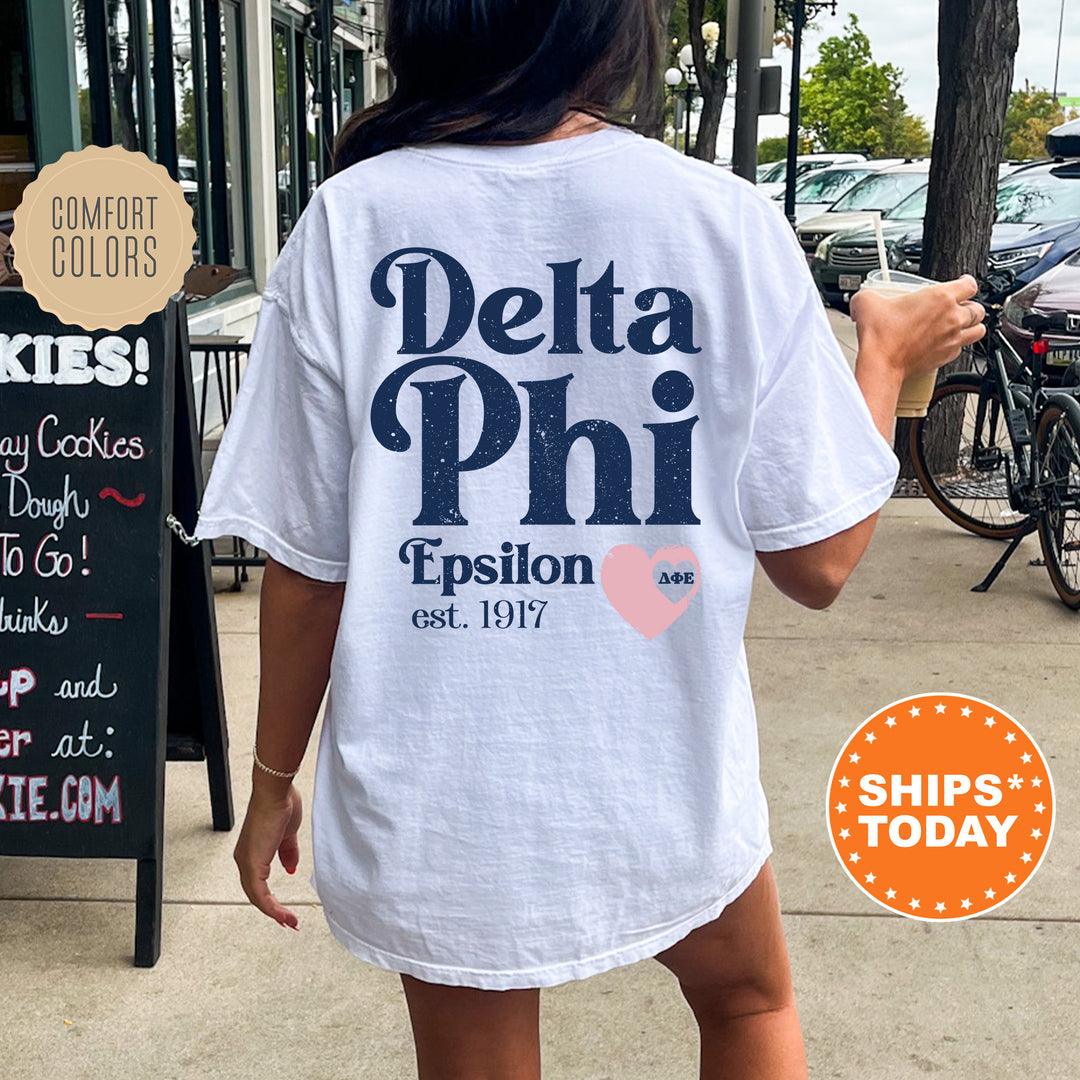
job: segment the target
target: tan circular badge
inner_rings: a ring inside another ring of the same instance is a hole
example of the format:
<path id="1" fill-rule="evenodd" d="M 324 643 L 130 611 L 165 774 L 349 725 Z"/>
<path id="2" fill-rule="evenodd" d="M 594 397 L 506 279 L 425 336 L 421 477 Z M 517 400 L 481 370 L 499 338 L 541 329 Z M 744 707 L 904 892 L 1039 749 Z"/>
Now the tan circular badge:
<path id="1" fill-rule="evenodd" d="M 45 166 L 25 191 L 14 216 L 13 240 L 15 268 L 22 276 L 25 290 L 34 296 L 41 308 L 85 329 L 118 330 L 163 309 L 169 298 L 181 288 L 196 239 L 191 210 L 177 181 L 144 154 L 115 146 L 104 148 L 93 146 L 63 154 L 58 162 Z"/>

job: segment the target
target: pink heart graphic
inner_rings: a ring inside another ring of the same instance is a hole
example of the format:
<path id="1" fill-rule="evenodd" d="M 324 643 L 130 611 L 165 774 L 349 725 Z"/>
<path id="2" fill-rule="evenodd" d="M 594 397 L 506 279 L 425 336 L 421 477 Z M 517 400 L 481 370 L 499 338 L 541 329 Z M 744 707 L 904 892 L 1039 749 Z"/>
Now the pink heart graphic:
<path id="1" fill-rule="evenodd" d="M 613 547 L 605 556 L 601 570 L 602 587 L 609 601 L 624 620 L 650 640 L 654 639 L 684 613 L 697 590 L 700 580 L 700 567 L 693 551 L 686 547 L 672 546 L 660 549 L 651 559 L 643 550 L 631 543 Z M 692 589 L 676 603 L 668 599 L 654 583 L 653 570 L 662 561 L 676 566 L 681 562 L 690 562 L 696 571 Z"/>

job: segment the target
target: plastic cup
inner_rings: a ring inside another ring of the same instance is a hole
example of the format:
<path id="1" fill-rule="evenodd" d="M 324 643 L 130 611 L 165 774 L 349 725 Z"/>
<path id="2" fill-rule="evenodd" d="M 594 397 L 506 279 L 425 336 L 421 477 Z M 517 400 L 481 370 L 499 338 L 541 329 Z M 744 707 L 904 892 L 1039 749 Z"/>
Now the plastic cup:
<path id="1" fill-rule="evenodd" d="M 914 418 L 925 417 L 936 385 L 937 369 L 928 373 L 906 379 L 902 384 L 895 414 L 899 418 Z M 875 270 L 868 275 L 861 287 L 884 297 L 896 298 L 938 283 L 913 274 L 897 271 L 887 271 L 888 277 L 880 270 Z"/>

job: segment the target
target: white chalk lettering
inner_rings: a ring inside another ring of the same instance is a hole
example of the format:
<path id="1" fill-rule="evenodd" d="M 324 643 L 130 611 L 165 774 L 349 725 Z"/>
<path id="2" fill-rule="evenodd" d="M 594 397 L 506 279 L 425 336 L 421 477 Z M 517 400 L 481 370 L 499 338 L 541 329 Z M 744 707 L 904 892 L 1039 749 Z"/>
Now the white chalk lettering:
<path id="1" fill-rule="evenodd" d="M 17 436 L 0 436 L 0 460 L 8 473 L 20 474 L 26 471 L 28 466 L 30 447 L 30 435 L 19 435 Z"/>
<path id="2" fill-rule="evenodd" d="M 102 688 L 102 663 L 98 662 L 94 676 L 88 680 L 81 680 L 64 679 L 61 683 L 60 688 L 54 693 L 54 697 L 71 700 L 90 699 L 109 699 L 117 693 L 118 687 L 117 682 L 112 682 L 111 689 L 106 693 Z"/>
<path id="3" fill-rule="evenodd" d="M 23 635 L 41 633 L 53 636 L 60 636 L 67 631 L 69 624 L 67 616 L 60 617 L 48 614 L 49 600 L 33 597 L 33 612 L 24 612 L 23 607 L 16 607 L 13 612 L 9 610 L 5 597 L 0 596 L 0 634 L 10 633 Z"/>
<path id="4" fill-rule="evenodd" d="M 122 387 L 130 381 L 135 370 L 144 373 L 149 370 L 149 343 L 144 337 L 138 337 L 134 344 L 136 363 L 131 362 L 132 343 L 117 335 L 107 335 L 95 341 L 89 335 L 7 334 L 0 333 L 0 383 L 32 383 L 65 386 L 79 386 L 94 382 L 111 387 Z M 145 385 L 147 381 L 144 375 L 135 378 L 138 385 Z M 21 355 L 32 344 L 32 358 Z"/>
<path id="5" fill-rule="evenodd" d="M 37 451 L 43 458 L 82 459 L 98 458 L 102 460 L 126 459 L 140 460 L 146 455 L 141 437 L 116 437 L 104 429 L 105 417 L 90 418 L 87 423 L 86 433 L 59 433 L 55 430 L 60 423 L 58 415 L 50 413 L 43 417 L 38 426 L 36 434 Z"/>
<path id="6" fill-rule="evenodd" d="M 8 514 L 10 518 L 25 517 L 35 520 L 49 517 L 54 528 L 62 530 L 72 514 L 81 519 L 88 518 L 90 511 L 90 500 L 79 496 L 78 492 L 72 487 L 70 474 L 65 474 L 62 493 L 54 497 L 37 496 L 33 492 L 30 484 L 22 475 L 6 472 L 2 478 L 8 480 Z"/>
<path id="7" fill-rule="evenodd" d="M 80 735 L 65 734 L 60 737 L 56 747 L 50 756 L 54 758 L 58 757 L 68 759 L 82 757 L 94 758 L 100 755 L 104 749 L 103 745 L 97 744 L 95 749 L 91 749 L 96 740 L 90 732 L 88 719 L 84 721 Z"/>

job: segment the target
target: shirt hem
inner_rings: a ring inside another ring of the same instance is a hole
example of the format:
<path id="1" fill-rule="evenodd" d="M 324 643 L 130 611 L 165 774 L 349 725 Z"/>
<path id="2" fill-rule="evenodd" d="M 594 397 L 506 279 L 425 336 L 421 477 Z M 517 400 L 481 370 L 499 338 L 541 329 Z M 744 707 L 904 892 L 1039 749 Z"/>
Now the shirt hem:
<path id="1" fill-rule="evenodd" d="M 323 909 L 332 936 L 354 956 L 383 969 L 438 984 L 496 990 L 550 987 L 596 975 L 652 957 L 685 937 L 693 930 L 713 920 L 753 882 L 773 851 L 771 842 L 767 840 L 755 856 L 748 871 L 720 898 L 660 933 L 629 946 L 579 960 L 527 969 L 500 971 L 425 963 L 382 950 L 364 941 L 340 925 Z"/>
<path id="2" fill-rule="evenodd" d="M 819 517 L 794 525 L 786 525 L 758 531 L 748 531 L 755 550 L 769 552 L 803 546 L 828 538 L 860 522 L 881 508 L 891 496 L 896 484 L 896 469 L 890 478 L 839 507 Z"/>
<path id="3" fill-rule="evenodd" d="M 296 549 L 271 530 L 255 521 L 239 516 L 204 518 L 200 515 L 195 532 L 196 539 L 204 540 L 229 535 L 240 536 L 266 552 L 277 562 L 303 575 L 318 580 L 337 582 L 346 581 L 348 564 L 323 559 L 309 555 Z"/>

